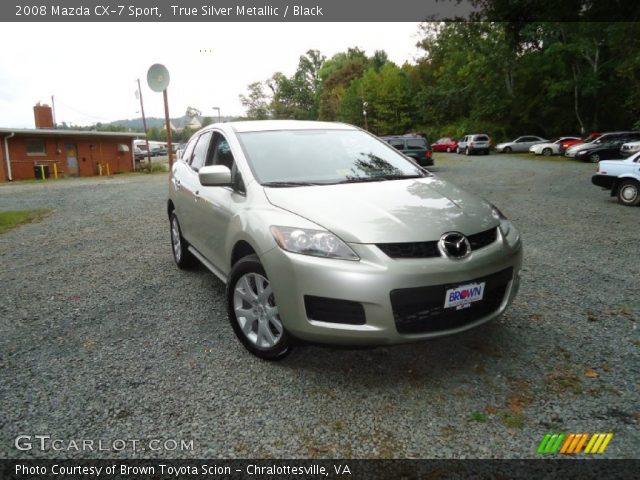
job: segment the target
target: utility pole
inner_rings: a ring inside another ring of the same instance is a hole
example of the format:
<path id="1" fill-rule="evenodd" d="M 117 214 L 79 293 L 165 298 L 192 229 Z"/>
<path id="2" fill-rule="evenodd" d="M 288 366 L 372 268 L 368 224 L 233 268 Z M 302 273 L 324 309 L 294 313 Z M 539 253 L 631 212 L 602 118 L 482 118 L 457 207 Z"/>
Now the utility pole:
<path id="1" fill-rule="evenodd" d="M 149 170 L 151 173 L 151 162 L 150 149 L 148 139 L 146 119 L 144 111 L 143 103 L 143 99 L 141 90 L 140 81 L 141 80 L 137 79 L 138 89 L 138 94 L 140 102 L 141 111 L 145 136 L 145 141 L 146 145 Z M 135 157 L 135 152 L 134 155 Z"/>

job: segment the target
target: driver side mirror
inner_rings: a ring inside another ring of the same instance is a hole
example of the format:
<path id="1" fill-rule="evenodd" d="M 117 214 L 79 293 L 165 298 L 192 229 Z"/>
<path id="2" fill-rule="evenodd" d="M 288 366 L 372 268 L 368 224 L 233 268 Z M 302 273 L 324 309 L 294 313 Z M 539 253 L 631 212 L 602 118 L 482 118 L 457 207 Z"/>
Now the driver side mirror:
<path id="1" fill-rule="evenodd" d="M 221 165 L 211 165 L 209 166 L 204 166 L 199 169 L 198 174 L 201 185 L 206 186 L 231 186 L 231 171 L 227 166 Z"/>

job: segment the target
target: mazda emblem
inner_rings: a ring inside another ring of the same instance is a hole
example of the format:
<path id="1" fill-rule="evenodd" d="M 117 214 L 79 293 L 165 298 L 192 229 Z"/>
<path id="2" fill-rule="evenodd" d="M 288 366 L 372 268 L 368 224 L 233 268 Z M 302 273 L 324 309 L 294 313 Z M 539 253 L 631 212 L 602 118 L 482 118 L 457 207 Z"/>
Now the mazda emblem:
<path id="1" fill-rule="evenodd" d="M 467 238 L 462 234 L 458 232 L 448 232 L 441 236 L 438 245 L 440 252 L 443 256 L 455 259 L 462 259 L 468 257 L 471 253 L 471 246 Z"/>

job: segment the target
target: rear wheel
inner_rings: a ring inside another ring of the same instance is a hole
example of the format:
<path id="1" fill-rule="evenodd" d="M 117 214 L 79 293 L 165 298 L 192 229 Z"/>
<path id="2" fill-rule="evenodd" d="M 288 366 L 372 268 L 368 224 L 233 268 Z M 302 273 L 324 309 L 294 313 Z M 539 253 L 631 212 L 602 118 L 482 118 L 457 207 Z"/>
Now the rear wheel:
<path id="1" fill-rule="evenodd" d="M 234 265 L 227 286 L 227 309 L 232 327 L 240 342 L 253 354 L 263 359 L 270 360 L 280 360 L 290 353 L 292 347 L 279 315 L 278 309 L 270 282 L 262 265 L 257 255 L 251 255 L 243 258 Z"/>
<path id="2" fill-rule="evenodd" d="M 640 185 L 637 181 L 631 180 L 625 180 L 618 186 L 617 196 L 619 203 L 628 206 L 636 206 L 640 204 Z"/>
<path id="3" fill-rule="evenodd" d="M 542 151 L 542 155 L 545 156 L 550 156 L 552 155 L 552 151 L 551 148 L 544 148 Z"/>
<path id="4" fill-rule="evenodd" d="M 452 149 L 450 148 L 452 147 L 447 147 L 446 150 L 447 153 L 450 153 Z"/>

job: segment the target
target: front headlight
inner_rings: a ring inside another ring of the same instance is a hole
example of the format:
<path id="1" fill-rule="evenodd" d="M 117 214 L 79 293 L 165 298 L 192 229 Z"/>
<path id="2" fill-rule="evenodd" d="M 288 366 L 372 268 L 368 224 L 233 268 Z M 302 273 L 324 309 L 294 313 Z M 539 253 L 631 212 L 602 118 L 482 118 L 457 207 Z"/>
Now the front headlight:
<path id="1" fill-rule="evenodd" d="M 509 233 L 511 231 L 512 225 L 511 221 L 507 219 L 507 218 L 495 205 L 491 204 L 493 208 L 492 214 L 496 219 L 500 221 L 500 227 L 499 227 L 501 231 L 503 236 L 506 237 Z"/>
<path id="2" fill-rule="evenodd" d="M 271 226 L 270 229 L 275 240 L 279 247 L 287 251 L 307 255 L 356 261 L 360 259 L 357 254 L 339 238 L 330 232 L 322 230 L 317 230 L 280 226 Z"/>

